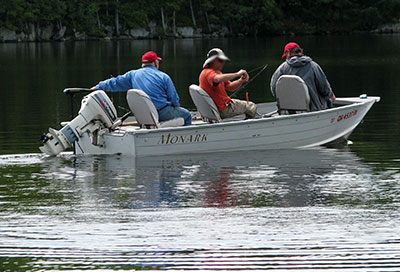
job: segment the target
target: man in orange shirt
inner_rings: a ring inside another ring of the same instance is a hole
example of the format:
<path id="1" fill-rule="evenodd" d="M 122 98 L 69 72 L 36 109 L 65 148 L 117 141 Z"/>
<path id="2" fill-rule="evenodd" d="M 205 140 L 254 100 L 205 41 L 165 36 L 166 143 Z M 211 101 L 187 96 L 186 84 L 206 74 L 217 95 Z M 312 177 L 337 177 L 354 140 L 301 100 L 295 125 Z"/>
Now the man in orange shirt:
<path id="1" fill-rule="evenodd" d="M 203 65 L 203 70 L 200 75 L 199 80 L 201 88 L 208 93 L 215 103 L 220 113 L 222 119 L 228 118 L 245 113 L 247 118 L 254 118 L 257 114 L 257 110 L 256 106 L 253 102 L 249 102 L 236 99 L 232 99 L 227 95 L 226 90 L 233 92 L 240 88 L 244 82 L 249 81 L 249 75 L 245 70 L 241 70 L 235 73 L 231 73 L 223 74 L 221 71 L 226 61 L 229 61 L 229 59 L 220 48 L 212 48 L 207 55 L 207 59 Z M 235 79 L 235 81 L 230 81 Z"/>

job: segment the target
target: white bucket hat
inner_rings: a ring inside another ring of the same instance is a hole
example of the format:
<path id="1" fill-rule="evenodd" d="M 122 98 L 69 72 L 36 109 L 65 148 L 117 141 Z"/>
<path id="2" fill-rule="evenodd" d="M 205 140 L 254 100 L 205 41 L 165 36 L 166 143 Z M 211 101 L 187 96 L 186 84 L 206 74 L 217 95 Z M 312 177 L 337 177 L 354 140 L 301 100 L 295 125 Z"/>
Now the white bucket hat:
<path id="1" fill-rule="evenodd" d="M 203 67 L 204 68 L 213 61 L 213 60 L 218 59 L 225 61 L 230 61 L 230 60 L 220 48 L 214 48 L 210 50 L 207 55 L 207 60 L 204 62 Z"/>

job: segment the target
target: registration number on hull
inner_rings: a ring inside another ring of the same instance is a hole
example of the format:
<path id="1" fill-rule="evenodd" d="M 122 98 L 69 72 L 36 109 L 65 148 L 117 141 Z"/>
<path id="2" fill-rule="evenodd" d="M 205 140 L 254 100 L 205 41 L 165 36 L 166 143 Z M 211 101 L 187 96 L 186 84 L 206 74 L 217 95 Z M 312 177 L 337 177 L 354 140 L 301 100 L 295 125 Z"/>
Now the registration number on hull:
<path id="1" fill-rule="evenodd" d="M 356 115 L 357 115 L 358 111 L 356 108 L 355 110 L 353 110 L 345 114 L 342 114 L 337 117 L 337 118 L 335 117 L 331 118 L 331 123 L 334 123 L 336 120 L 336 122 L 340 122 L 340 121 L 348 119 Z"/>

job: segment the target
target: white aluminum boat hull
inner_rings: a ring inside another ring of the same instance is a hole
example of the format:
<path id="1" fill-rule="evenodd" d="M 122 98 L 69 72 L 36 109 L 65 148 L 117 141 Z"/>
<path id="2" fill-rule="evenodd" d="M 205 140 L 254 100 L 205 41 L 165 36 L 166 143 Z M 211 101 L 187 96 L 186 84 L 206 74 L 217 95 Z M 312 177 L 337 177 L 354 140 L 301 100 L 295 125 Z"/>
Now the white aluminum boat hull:
<path id="1" fill-rule="evenodd" d="M 265 118 L 213 124 L 202 124 L 185 127 L 153 129 L 139 129 L 135 127 L 125 127 L 104 135 L 105 147 L 99 147 L 91 144 L 90 136 L 81 137 L 75 146 L 75 153 L 88 155 L 105 154 L 119 154 L 131 156 L 149 156 L 230 151 L 243 151 L 277 149 L 304 148 L 323 145 L 351 135 L 351 133 L 363 119 L 374 103 L 379 101 L 379 97 L 369 97 L 367 98 L 354 98 L 338 99 L 336 103 L 344 105 L 342 106 L 322 111 Z"/>

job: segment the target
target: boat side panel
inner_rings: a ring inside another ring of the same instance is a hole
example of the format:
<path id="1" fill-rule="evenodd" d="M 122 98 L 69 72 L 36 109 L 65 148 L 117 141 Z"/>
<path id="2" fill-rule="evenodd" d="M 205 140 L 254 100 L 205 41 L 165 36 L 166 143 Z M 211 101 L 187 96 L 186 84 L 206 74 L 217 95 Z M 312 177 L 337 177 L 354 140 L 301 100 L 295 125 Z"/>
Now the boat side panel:
<path id="1" fill-rule="evenodd" d="M 84 134 L 79 140 L 75 146 L 75 154 L 80 155 L 102 155 L 121 154 L 131 156 L 136 156 L 135 147 L 135 135 L 121 131 L 104 135 L 104 139 L 105 143 L 103 147 L 96 146 L 91 143 L 91 139 L 88 134 Z"/>
<path id="2" fill-rule="evenodd" d="M 347 106 L 325 111 L 318 112 L 318 114 L 305 114 L 283 117 L 244 121 L 211 125 L 202 125 L 180 128 L 152 130 L 136 130 L 115 132 L 104 135 L 105 144 L 104 148 L 92 145 L 88 135 L 81 138 L 76 149 L 76 154 L 121 154 L 134 156 L 161 155 L 209 152 L 232 150 L 256 150 L 310 147 L 325 144 L 351 133 L 361 121 L 375 101 L 371 99 L 362 103 L 357 103 Z"/>
<path id="3" fill-rule="evenodd" d="M 278 149 L 289 148 L 295 148 L 308 147 L 320 145 L 327 143 L 351 133 L 364 117 L 374 102 L 362 104 L 355 104 L 349 107 L 330 112 L 322 112 L 319 115 L 301 116 L 299 114 L 298 118 L 266 119 L 258 122 L 242 122 L 235 125 L 227 126 L 215 126 L 195 127 L 186 130 L 182 130 L 140 134 L 136 134 L 136 151 L 139 156 L 162 154 L 181 154 L 195 152 L 208 152 L 230 150 Z"/>

